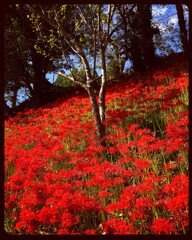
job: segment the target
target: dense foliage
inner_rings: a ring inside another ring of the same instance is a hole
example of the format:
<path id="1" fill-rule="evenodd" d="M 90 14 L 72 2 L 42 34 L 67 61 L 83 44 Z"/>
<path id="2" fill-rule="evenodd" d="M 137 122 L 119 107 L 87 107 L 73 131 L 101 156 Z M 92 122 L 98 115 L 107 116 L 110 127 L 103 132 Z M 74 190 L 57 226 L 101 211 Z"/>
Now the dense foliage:
<path id="1" fill-rule="evenodd" d="M 90 103 L 87 95 L 83 92 L 76 92 L 72 95 L 61 98 L 36 110 L 29 109 L 5 121 L 5 230 L 11 234 L 170 234 L 185 234 L 188 229 L 188 73 L 174 68 L 170 68 L 165 71 L 156 70 L 142 76 L 136 73 L 128 80 L 120 79 L 120 82 L 108 87 L 106 95 L 106 118 L 104 123 L 106 127 L 106 147 L 98 147 Z"/>

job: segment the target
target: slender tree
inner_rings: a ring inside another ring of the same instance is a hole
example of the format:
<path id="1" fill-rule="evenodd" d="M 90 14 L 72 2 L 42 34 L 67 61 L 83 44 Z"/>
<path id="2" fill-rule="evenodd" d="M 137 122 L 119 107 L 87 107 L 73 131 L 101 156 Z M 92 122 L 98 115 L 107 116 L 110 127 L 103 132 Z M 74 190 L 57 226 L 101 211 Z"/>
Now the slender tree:
<path id="1" fill-rule="evenodd" d="M 176 4 L 177 13 L 178 17 L 178 21 L 180 29 L 180 36 L 182 44 L 183 49 L 186 56 L 188 55 L 188 44 L 189 46 L 187 35 L 186 23 L 185 22 L 184 13 L 183 9 L 182 4 Z"/>
<path id="2" fill-rule="evenodd" d="M 93 115 L 95 120 L 97 136 L 99 144 L 105 145 L 105 141 L 103 139 L 105 135 L 105 127 L 104 123 L 105 117 L 105 104 L 106 82 L 107 78 L 106 69 L 106 51 L 110 40 L 112 36 L 117 30 L 121 23 L 114 23 L 113 20 L 116 8 L 115 5 L 93 5 L 90 4 L 86 5 L 55 5 L 46 10 L 43 6 L 30 5 L 26 5 L 31 13 L 39 17 L 43 21 L 49 24 L 49 29 L 53 30 L 56 34 L 55 39 L 57 38 L 57 47 L 61 49 L 63 57 L 63 60 L 69 65 L 72 63 L 71 55 L 82 62 L 86 76 L 86 80 L 78 80 L 74 75 L 70 76 L 63 71 L 58 71 L 58 74 L 68 79 L 84 88 L 88 93 L 91 102 Z M 98 78 L 94 78 L 98 59 L 100 60 L 102 75 Z M 100 78 L 100 89 L 98 95 L 99 102 L 97 102 L 96 92 L 94 88 L 94 82 L 98 80 Z M 67 57 L 63 45 L 67 44 L 72 54 Z M 33 22 L 35 27 L 37 27 L 37 21 Z M 92 58 L 92 64 L 91 61 L 91 56 Z"/>
<path id="3" fill-rule="evenodd" d="M 151 23 L 152 18 L 152 14 L 151 10 L 152 6 L 149 4 L 138 4 L 137 7 L 137 13 L 138 13 L 137 17 L 139 21 L 138 24 L 139 31 L 140 33 L 141 45 L 141 49 L 144 61 L 145 67 L 148 68 L 153 66 L 156 62 L 155 50 L 153 42 L 153 31 Z"/>
<path id="4" fill-rule="evenodd" d="M 136 72 L 145 70 L 144 61 L 142 54 L 141 48 L 141 44 L 139 28 L 139 19 L 137 15 L 137 5 L 135 4 L 122 4 L 118 6 L 118 11 L 119 15 L 122 20 L 122 24 L 119 33 L 120 37 L 121 35 L 121 40 L 119 40 L 118 45 L 121 44 L 121 56 L 124 57 L 124 58 L 126 62 L 129 58 L 131 61 L 133 66 L 133 70 Z"/>
<path id="5" fill-rule="evenodd" d="M 154 46 L 153 39 L 154 30 L 151 23 L 152 17 L 151 9 L 151 5 L 143 4 L 129 4 L 123 5 L 119 5 L 118 10 L 121 20 L 122 18 L 121 34 L 123 41 L 120 42 L 123 47 L 124 51 L 121 52 L 126 55 L 125 60 L 131 59 L 134 71 L 143 71 L 147 68 L 152 66 L 156 61 L 155 50 Z"/>

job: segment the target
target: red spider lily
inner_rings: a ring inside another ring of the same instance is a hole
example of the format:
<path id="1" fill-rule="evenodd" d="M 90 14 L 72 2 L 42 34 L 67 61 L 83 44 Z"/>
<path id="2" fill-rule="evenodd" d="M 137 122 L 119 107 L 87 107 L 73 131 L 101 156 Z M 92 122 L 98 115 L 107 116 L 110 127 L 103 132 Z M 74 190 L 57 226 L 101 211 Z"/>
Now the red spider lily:
<path id="1" fill-rule="evenodd" d="M 18 203 L 21 208 L 33 207 L 37 205 L 39 202 L 35 194 L 31 193 L 23 193 L 22 195 L 22 199 L 18 202 L 20 203 Z"/>
<path id="2" fill-rule="evenodd" d="M 134 163 L 139 171 L 140 170 L 146 169 L 151 167 L 151 162 L 149 160 L 143 159 L 136 159 L 135 158 Z"/>
<path id="3" fill-rule="evenodd" d="M 112 180 L 108 180 L 106 177 L 101 174 L 102 175 L 97 174 L 97 176 L 86 182 L 86 186 L 90 187 L 91 186 L 97 186 L 101 188 L 102 189 L 106 189 L 112 186 Z"/>
<path id="4" fill-rule="evenodd" d="M 113 179 L 113 186 L 125 183 L 125 180 L 120 177 L 117 177 Z"/>
<path id="5" fill-rule="evenodd" d="M 131 156 L 128 156 L 121 158 L 117 161 L 121 164 L 132 162 L 133 162 L 134 158 L 130 157 Z"/>
<path id="6" fill-rule="evenodd" d="M 130 234 L 135 234 L 136 232 L 131 224 L 127 224 L 125 221 L 114 219 L 110 219 L 112 220 L 109 220 L 102 225 L 104 225 L 103 234 L 127 234 L 125 235 Z"/>
<path id="7" fill-rule="evenodd" d="M 118 148 L 115 146 L 116 147 L 111 147 L 109 148 L 109 152 L 110 154 L 114 154 L 119 152 Z"/>
<path id="8" fill-rule="evenodd" d="M 102 190 L 104 191 L 99 192 L 98 196 L 101 198 L 109 197 L 111 194 L 106 190 Z"/>
<path id="9" fill-rule="evenodd" d="M 154 139 L 155 138 L 145 135 L 149 133 L 149 130 L 145 129 L 138 129 L 135 133 L 136 136 L 143 136 L 146 140 L 147 141 L 153 141 Z M 144 138 L 143 140 L 145 141 Z"/>
<path id="10" fill-rule="evenodd" d="M 126 154 L 130 152 L 129 145 L 130 144 L 120 143 L 122 144 L 117 144 L 116 146 L 118 150 L 119 153 L 123 155 Z"/>
<path id="11" fill-rule="evenodd" d="M 169 234 L 175 232 L 175 229 L 174 224 L 163 218 L 159 218 L 159 219 L 154 220 L 151 226 L 151 231 L 152 229 L 153 233 L 158 234 Z"/>
<path id="12" fill-rule="evenodd" d="M 168 153 L 171 153 L 177 151 L 179 151 L 177 150 L 183 147 L 183 140 L 180 138 L 177 139 L 166 140 L 168 141 L 166 143 L 167 147 L 166 145 L 166 150 L 164 150 Z"/>
<path id="13" fill-rule="evenodd" d="M 100 206 L 100 205 L 98 201 L 97 202 L 94 198 L 87 196 L 81 196 L 74 200 L 76 202 L 72 203 L 75 205 L 76 203 L 76 209 L 80 211 L 84 209 L 84 210 L 88 212 L 91 211 L 99 211 L 104 209 Z"/>
<path id="14" fill-rule="evenodd" d="M 17 192 L 15 193 L 10 194 L 10 196 L 9 197 L 5 197 L 5 208 L 10 209 L 14 209 L 17 205 L 18 197 L 19 197 Z"/>
<path id="15" fill-rule="evenodd" d="M 20 213 L 19 218 L 22 219 L 21 221 L 17 222 L 16 227 L 15 225 L 15 230 L 22 230 L 22 228 L 26 228 L 27 232 L 28 232 L 33 234 L 37 228 L 38 222 L 36 219 L 36 212 L 32 211 L 28 209 L 22 209 L 22 211 Z"/>
<path id="16" fill-rule="evenodd" d="M 167 201 L 166 206 L 169 211 L 181 211 L 185 210 L 184 211 L 188 209 L 188 197 L 189 197 L 187 193 L 182 193 L 184 194 L 178 194 L 177 196 L 173 197 L 172 197 Z"/>
<path id="17" fill-rule="evenodd" d="M 131 214 L 130 218 L 134 221 L 136 221 L 136 219 L 142 219 L 147 216 L 145 212 L 142 210 L 135 209 Z"/>
<path id="18" fill-rule="evenodd" d="M 36 217 L 36 218 L 40 223 L 45 224 L 50 223 L 48 224 L 53 224 L 60 221 L 61 219 L 61 212 L 59 215 L 58 208 L 53 206 L 53 207 L 44 206 L 38 213 Z"/>
<path id="19" fill-rule="evenodd" d="M 153 205 L 153 203 L 149 197 L 139 197 L 141 198 L 137 198 L 136 202 L 135 207 L 143 210 L 146 208 L 150 209 Z"/>
<path id="20" fill-rule="evenodd" d="M 120 202 L 123 202 L 128 204 L 129 203 L 133 204 L 133 201 L 134 203 L 136 196 L 137 198 L 137 189 L 133 186 L 128 186 L 130 187 L 126 187 L 123 191 L 120 197 Z"/>
<path id="21" fill-rule="evenodd" d="M 166 145 L 166 140 L 158 140 L 153 143 L 149 143 L 151 144 L 147 146 L 147 150 L 148 152 L 152 151 L 152 152 L 160 150 L 164 150 L 164 149 Z"/>
<path id="22" fill-rule="evenodd" d="M 107 132 L 106 138 L 107 147 L 98 147 L 94 127 L 94 123 L 89 115 L 91 108 L 87 97 L 83 92 L 80 97 L 75 94 L 68 99 L 62 98 L 53 103 L 36 110 L 28 110 L 5 122 L 5 210 L 9 225 L 9 229 L 15 229 L 16 233 L 23 234 L 134 234 L 140 233 L 169 234 L 175 234 L 184 233 L 188 226 L 188 177 L 186 173 L 186 155 L 188 144 L 188 110 L 186 110 L 186 101 L 181 100 L 189 84 L 185 75 L 180 72 L 173 78 L 168 78 L 168 85 L 162 80 L 172 75 L 172 69 L 164 72 L 153 72 L 146 82 L 136 84 L 136 80 L 122 81 L 122 85 L 115 86 L 109 87 L 106 98 L 109 108 L 106 113 L 106 119 L 105 124 Z M 150 110 L 161 111 L 163 125 L 155 118 L 162 129 L 163 133 L 160 140 L 154 129 L 148 129 L 144 124 Z M 117 108 L 113 110 L 114 102 Z M 152 170 L 156 165 L 157 171 Z"/>
<path id="23" fill-rule="evenodd" d="M 130 170 L 123 170 L 121 174 L 122 176 L 122 177 L 130 179 L 130 177 L 134 176 L 135 174 L 133 170 L 129 169 Z"/>
<path id="24" fill-rule="evenodd" d="M 131 206 L 129 202 L 124 201 L 124 202 L 122 201 L 120 202 L 115 202 L 108 205 L 105 209 L 105 211 L 111 214 L 112 214 L 116 211 L 125 209 L 127 210 L 131 208 Z"/>
<path id="25" fill-rule="evenodd" d="M 146 193 L 153 190 L 154 188 L 154 184 L 149 182 L 145 182 L 141 184 L 139 184 L 135 187 L 135 191 L 136 189 L 139 193 L 140 192 Z"/>
<path id="26" fill-rule="evenodd" d="M 152 136 L 145 135 L 141 136 L 138 140 L 137 138 L 136 144 L 136 148 L 137 147 L 140 154 L 145 153 L 152 142 L 153 144 L 155 140 L 156 139 Z"/>
<path id="27" fill-rule="evenodd" d="M 98 175 L 97 174 L 101 176 L 101 174 L 105 175 L 106 176 L 110 176 L 114 174 L 121 174 L 124 169 L 120 166 L 119 165 L 108 162 L 103 162 L 103 163 L 95 165 L 94 167 L 88 167 L 87 166 L 86 171 L 90 173 L 91 172 L 93 172 L 94 175 Z"/>
<path id="28" fill-rule="evenodd" d="M 178 175 L 173 178 L 171 183 L 169 184 L 165 184 L 162 190 L 163 192 L 167 193 L 171 194 L 169 193 L 176 194 L 183 193 L 183 191 L 188 191 L 188 176 L 184 174 L 179 174 L 181 175 Z"/>
<path id="29" fill-rule="evenodd" d="M 69 212 L 64 212 L 62 215 L 61 220 L 61 224 L 62 228 L 64 228 L 68 229 L 74 225 L 78 223 L 78 221 L 76 217 L 72 214 Z"/>
<path id="30" fill-rule="evenodd" d="M 136 132 L 136 129 L 140 126 L 137 124 L 131 124 L 133 125 L 129 126 L 129 133 L 131 134 Z"/>
<path id="31" fill-rule="evenodd" d="M 16 174 L 12 176 L 9 178 L 9 183 L 8 187 L 13 191 L 18 191 L 23 190 L 23 184 L 25 180 L 25 176 L 21 176 Z"/>
<path id="32" fill-rule="evenodd" d="M 177 168 L 177 164 L 175 162 L 171 162 L 169 163 L 164 166 L 164 170 L 174 169 Z"/>

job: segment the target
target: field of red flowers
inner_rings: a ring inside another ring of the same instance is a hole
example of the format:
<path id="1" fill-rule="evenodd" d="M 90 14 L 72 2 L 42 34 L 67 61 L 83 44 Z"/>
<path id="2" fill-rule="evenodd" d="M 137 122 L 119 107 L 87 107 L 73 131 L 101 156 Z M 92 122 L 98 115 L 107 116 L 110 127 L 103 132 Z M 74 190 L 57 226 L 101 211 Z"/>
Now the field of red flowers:
<path id="1" fill-rule="evenodd" d="M 164 71 L 156 70 L 144 76 L 137 74 L 127 80 L 120 80 L 107 88 L 106 135 L 107 147 L 99 147 L 97 144 L 93 118 L 89 99 L 85 92 L 77 92 L 69 97 L 62 98 L 37 110 L 27 110 L 5 121 L 5 231 L 11 234 L 140 234 L 186 234 L 188 230 L 188 73 L 173 68 L 169 68 Z"/>

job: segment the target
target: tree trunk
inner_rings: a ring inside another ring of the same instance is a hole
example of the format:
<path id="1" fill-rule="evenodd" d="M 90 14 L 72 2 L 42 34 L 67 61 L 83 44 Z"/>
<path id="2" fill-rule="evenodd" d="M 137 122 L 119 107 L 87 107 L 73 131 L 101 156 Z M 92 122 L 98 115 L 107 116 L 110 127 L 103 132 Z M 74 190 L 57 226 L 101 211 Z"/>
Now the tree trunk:
<path id="1" fill-rule="evenodd" d="M 117 74 L 118 75 L 122 75 L 123 73 L 124 68 L 126 60 L 126 57 L 121 56 L 120 52 L 120 48 L 119 50 L 118 46 L 115 45 L 113 46 L 115 50 L 115 57 L 118 63 Z"/>
<path id="2" fill-rule="evenodd" d="M 155 49 L 154 50 L 153 37 L 151 24 L 152 16 L 151 9 L 151 5 L 147 4 L 145 5 L 141 4 L 143 5 L 138 5 L 138 17 L 143 16 L 142 19 L 139 19 L 139 27 L 141 34 L 141 44 L 142 54 L 144 59 L 144 63 L 146 68 L 152 67 L 156 62 Z M 143 20 L 144 18 L 144 22 Z"/>
<path id="3" fill-rule="evenodd" d="M 7 105 L 5 101 L 4 102 L 4 115 L 5 119 L 7 119 L 11 116 L 12 110 L 11 112 L 12 109 Z"/>
<path id="4" fill-rule="evenodd" d="M 120 72 L 119 70 L 120 75 L 122 75 L 125 67 L 125 62 L 126 62 L 125 58 L 124 58 L 120 56 L 119 61 L 119 66 Z"/>
<path id="5" fill-rule="evenodd" d="M 15 108 L 16 106 L 17 99 L 17 95 L 18 89 L 15 88 L 13 91 L 12 104 L 12 108 Z"/>
<path id="6" fill-rule="evenodd" d="M 180 29 L 180 36 L 184 52 L 187 57 L 188 51 L 188 46 L 187 31 L 184 17 L 183 8 L 181 4 L 176 4 L 177 13 L 178 17 L 178 21 Z"/>
<path id="7" fill-rule="evenodd" d="M 145 67 L 144 62 L 142 58 L 141 50 L 137 41 L 137 39 L 134 35 L 134 37 L 132 37 L 131 42 L 131 52 L 130 50 L 132 65 L 133 63 L 133 68 L 134 72 L 138 72 L 146 70 L 145 69 Z"/>
<path id="8" fill-rule="evenodd" d="M 45 72 L 42 66 L 43 64 L 43 60 L 42 56 L 39 53 L 38 54 L 34 48 L 32 54 L 32 58 L 34 73 L 34 89 L 33 94 L 34 106 L 37 107 L 46 102 L 47 96 L 48 98 L 47 94 L 49 91 L 50 86 L 51 88 L 51 83 L 48 82 L 45 77 Z"/>
<path id="9" fill-rule="evenodd" d="M 96 96 L 94 86 L 94 81 L 90 81 L 88 78 L 86 84 L 79 82 L 72 78 L 61 72 L 58 72 L 58 74 L 66 78 L 67 78 L 77 84 L 78 84 L 87 91 L 91 102 L 93 116 L 95 121 L 95 125 L 97 137 L 99 145 L 104 146 L 106 146 L 105 140 L 103 140 L 103 138 L 105 135 L 105 127 L 101 119 L 99 108 Z M 105 98 L 103 98 L 103 102 L 102 103 L 105 107 Z M 104 92 L 100 90 L 102 92 L 102 96 L 106 97 L 105 96 L 105 92 Z M 89 75 L 88 71 L 87 74 Z"/>
<path id="10" fill-rule="evenodd" d="M 105 127 L 102 123 L 99 110 L 95 93 L 93 86 L 89 85 L 88 87 L 87 85 L 87 90 L 91 101 L 92 109 L 93 114 L 96 126 L 96 131 L 99 145 L 104 146 L 106 146 L 105 140 L 103 140 L 103 138 L 105 135 Z"/>
<path id="11" fill-rule="evenodd" d="M 106 87 L 106 82 L 107 78 L 106 67 L 105 50 L 104 48 L 101 48 L 101 56 L 102 60 L 101 58 L 102 64 L 102 73 L 101 84 L 99 94 L 99 110 L 101 121 L 102 123 L 105 119 L 105 103 Z"/>
<path id="12" fill-rule="evenodd" d="M 145 70 L 145 66 L 143 56 L 141 50 L 141 43 L 140 36 L 141 34 L 139 30 L 140 30 L 139 26 L 140 20 L 140 16 L 137 16 L 135 13 L 133 16 L 128 18 L 128 19 L 130 26 L 131 32 L 132 32 L 130 36 L 130 45 L 131 45 L 129 49 L 130 54 L 130 58 L 132 62 L 133 66 L 133 68 L 134 72 L 138 72 L 143 71 Z"/>

